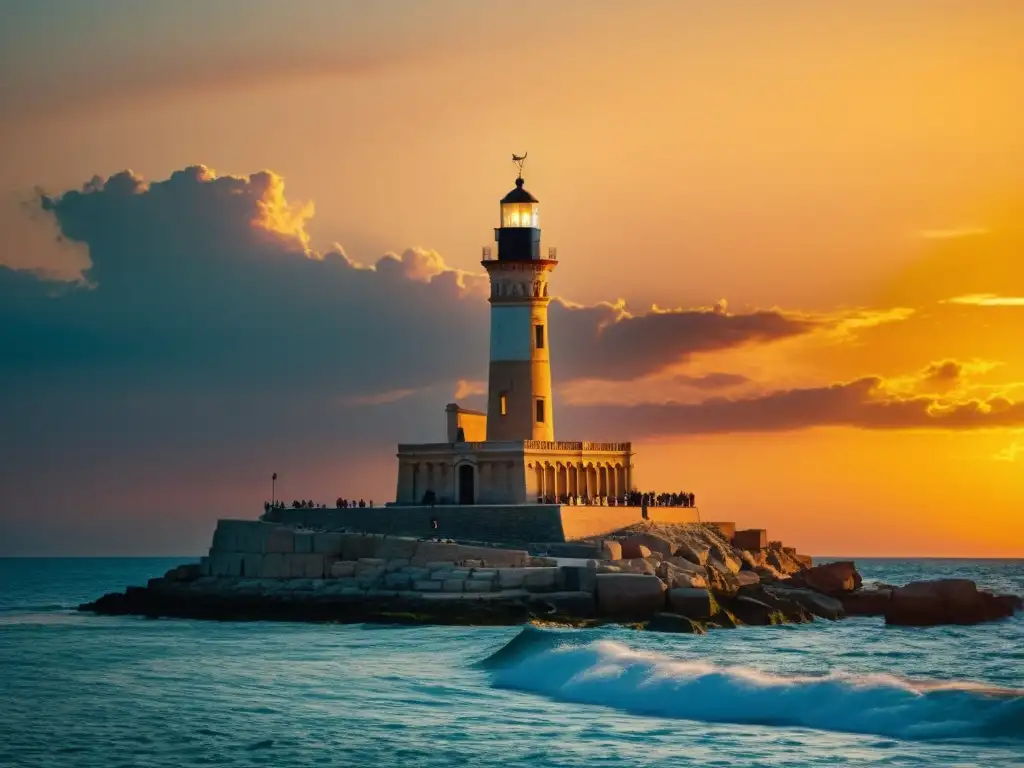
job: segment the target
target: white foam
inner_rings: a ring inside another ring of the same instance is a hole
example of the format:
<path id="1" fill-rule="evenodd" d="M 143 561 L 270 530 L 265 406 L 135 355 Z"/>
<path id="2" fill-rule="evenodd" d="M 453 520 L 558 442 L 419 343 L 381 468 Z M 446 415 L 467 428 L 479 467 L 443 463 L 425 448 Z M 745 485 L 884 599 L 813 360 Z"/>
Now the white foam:
<path id="1" fill-rule="evenodd" d="M 859 675 L 836 673 L 825 676 L 782 676 L 742 667 L 722 667 L 707 661 L 679 661 L 657 654 L 633 650 L 618 642 L 603 640 L 580 646 L 551 647 L 546 643 L 491 670 L 497 686 L 547 695 L 560 700 L 611 707 L 632 713 L 710 722 L 754 723 L 873 734 L 904 739 L 930 739 L 988 737 L 1024 739 L 1024 691 L 1000 689 L 967 682 L 917 684 L 885 674 Z"/>

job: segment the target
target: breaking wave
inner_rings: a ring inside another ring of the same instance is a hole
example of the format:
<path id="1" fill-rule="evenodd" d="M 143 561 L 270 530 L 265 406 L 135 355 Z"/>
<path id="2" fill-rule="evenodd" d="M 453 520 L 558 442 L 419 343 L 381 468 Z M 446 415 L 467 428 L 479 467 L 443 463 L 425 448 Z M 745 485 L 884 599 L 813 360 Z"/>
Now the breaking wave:
<path id="1" fill-rule="evenodd" d="M 857 675 L 836 672 L 823 676 L 781 676 L 748 668 L 719 666 L 703 660 L 680 661 L 657 653 L 638 651 L 612 640 L 585 638 L 583 633 L 547 631 L 529 627 L 478 665 L 490 672 L 494 686 L 544 695 L 557 700 L 610 707 L 630 713 L 707 722 L 802 727 L 819 730 L 869 734 L 911 740 L 994 738 L 1024 742 L 1024 690 L 1002 688 L 967 682 L 912 682 L 887 674 Z"/>

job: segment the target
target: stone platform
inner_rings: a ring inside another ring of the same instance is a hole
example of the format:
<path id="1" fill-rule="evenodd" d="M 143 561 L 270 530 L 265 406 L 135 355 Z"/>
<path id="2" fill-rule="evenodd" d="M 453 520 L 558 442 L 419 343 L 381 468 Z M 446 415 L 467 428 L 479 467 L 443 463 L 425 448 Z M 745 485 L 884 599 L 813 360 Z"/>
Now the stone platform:
<path id="1" fill-rule="evenodd" d="M 393 506 L 374 508 L 273 509 L 260 518 L 266 521 L 327 531 L 349 531 L 417 537 L 434 536 L 471 541 L 526 544 L 534 542 L 569 542 L 606 534 L 642 520 L 641 508 L 626 506 L 592 506 L 526 504 L 522 505 L 477 505 Z M 648 520 L 661 523 L 693 523 L 699 521 L 699 510 L 695 508 L 673 507 L 648 507 Z"/>

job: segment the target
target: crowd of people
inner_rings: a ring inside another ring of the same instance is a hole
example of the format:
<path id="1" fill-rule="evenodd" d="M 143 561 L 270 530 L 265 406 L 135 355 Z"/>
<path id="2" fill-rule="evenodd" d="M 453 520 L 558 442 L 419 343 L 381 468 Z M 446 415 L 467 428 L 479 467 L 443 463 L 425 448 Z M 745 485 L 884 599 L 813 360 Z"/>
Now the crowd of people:
<path id="1" fill-rule="evenodd" d="M 325 509 L 328 505 L 321 503 L 317 503 L 312 500 L 293 500 L 290 505 L 286 505 L 284 501 L 264 502 L 264 510 L 269 511 L 272 509 L 284 509 L 289 506 L 294 509 Z M 371 499 L 368 503 L 363 499 L 356 500 L 346 499 L 339 497 L 336 501 L 336 508 L 357 508 L 374 507 L 374 503 Z"/>

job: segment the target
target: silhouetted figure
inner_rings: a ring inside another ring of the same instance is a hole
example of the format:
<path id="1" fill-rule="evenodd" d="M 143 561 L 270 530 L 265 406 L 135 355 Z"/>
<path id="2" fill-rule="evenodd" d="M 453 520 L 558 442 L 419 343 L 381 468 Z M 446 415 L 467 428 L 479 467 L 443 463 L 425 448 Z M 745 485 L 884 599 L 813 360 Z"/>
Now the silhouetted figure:
<path id="1" fill-rule="evenodd" d="M 431 528 L 436 531 L 439 527 L 439 522 L 437 518 L 435 517 L 431 517 L 430 521 L 431 525 Z"/>
<path id="2" fill-rule="evenodd" d="M 365 502 L 362 498 L 361 500 L 360 498 L 358 506 L 361 508 L 365 508 Z"/>
<path id="3" fill-rule="evenodd" d="M 695 507 L 695 495 L 691 492 L 688 496 L 689 506 L 691 507 Z"/>

